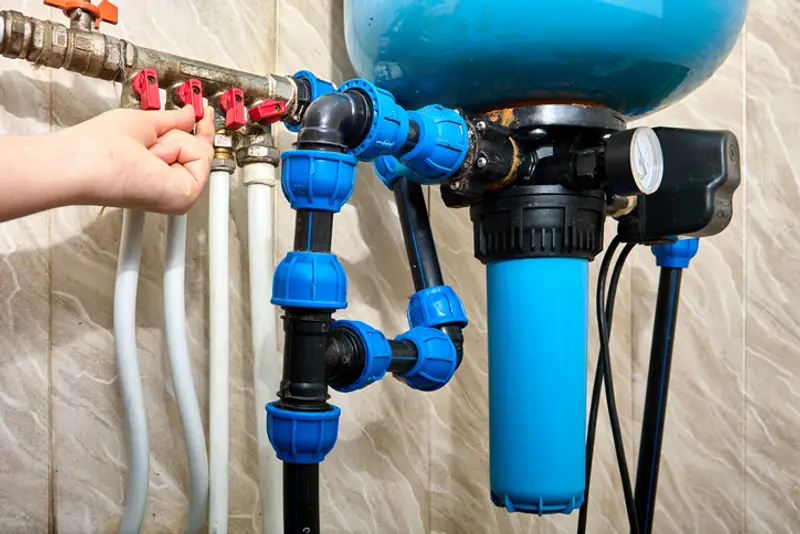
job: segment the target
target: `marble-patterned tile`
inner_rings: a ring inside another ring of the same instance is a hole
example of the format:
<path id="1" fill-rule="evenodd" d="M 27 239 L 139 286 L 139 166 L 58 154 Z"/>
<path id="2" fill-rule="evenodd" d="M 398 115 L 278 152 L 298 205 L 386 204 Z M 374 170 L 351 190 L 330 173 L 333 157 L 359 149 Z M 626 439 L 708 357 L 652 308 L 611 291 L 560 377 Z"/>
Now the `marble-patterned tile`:
<path id="1" fill-rule="evenodd" d="M 3 437 L 0 441 L 0 519 L 4 531 L 9 533 L 46 532 L 51 526 L 50 474 L 51 458 L 50 427 L 52 423 L 49 394 L 51 371 L 49 345 L 50 319 L 50 214 L 40 214 L 0 224 L 0 349 L 3 355 L 0 365 L 0 425 Z M 50 96 L 48 81 L 53 74 L 5 59 L 0 59 L 0 134 L 39 135 L 49 131 L 48 113 Z M 22 9 L 38 15 L 46 14 L 47 8 L 32 0 L 5 5 L 0 1 L 0 9 Z"/>
<path id="2" fill-rule="evenodd" d="M 361 533 L 386 532 L 423 533 L 429 531 L 428 480 L 429 397 L 389 378 L 364 390 L 346 395 L 333 392 L 331 401 L 342 408 L 339 437 L 336 447 L 321 466 L 321 512 L 324 531 Z M 413 287 L 405 256 L 401 230 L 392 195 L 376 177 L 369 166 L 362 164 L 358 173 L 355 191 L 348 205 L 335 217 L 333 250 L 340 258 L 348 277 L 348 307 L 336 316 L 361 320 L 393 336 L 407 330 L 405 312 Z M 344 45 L 341 0 L 314 2 L 296 2 L 281 0 L 279 4 L 279 42 L 278 71 L 288 73 L 305 68 L 338 84 L 353 76 Z M 294 213 L 280 194 L 276 208 L 278 213 L 277 258 L 282 258 L 292 245 Z M 282 129 L 280 136 L 281 149 L 287 150 L 295 138 Z"/>
<path id="3" fill-rule="evenodd" d="M 745 197 L 743 184 L 734 196 L 734 219 L 721 235 L 702 240 L 699 254 L 683 276 L 661 463 L 654 528 L 658 532 L 741 532 L 744 522 L 744 430 L 743 426 L 744 388 L 744 262 L 743 258 Z M 712 79 L 682 102 L 641 122 L 648 125 L 731 130 L 744 148 L 744 42 L 741 38 L 728 59 Z M 640 249 L 633 256 L 632 324 L 634 427 L 638 433 L 641 426 L 659 272 L 650 250 Z M 634 472 L 637 456 L 631 456 L 631 467 Z"/>
<path id="4" fill-rule="evenodd" d="M 40 214 L 23 219 L 0 224 L 0 311 L 0 351 L 3 355 L 0 377 L 0 423 L 4 437 L 0 443 L 0 515 L 0 523 L 11 533 L 47 530 L 49 523 L 51 448 L 49 438 L 49 428 L 51 424 L 49 395 L 50 377 L 49 333 L 50 329 L 49 297 L 50 281 L 49 227 L 49 214 Z M 46 91 L 38 91 L 48 74 L 26 69 L 20 73 L 3 72 L 0 93 L 0 132 L 31 135 L 45 133 L 48 128 L 45 116 Z M 10 61 L 3 59 L 0 68 L 6 69 Z"/>
<path id="5" fill-rule="evenodd" d="M 800 514 L 797 504 L 800 500 L 800 428 L 797 404 L 800 387 L 800 330 L 797 312 L 800 295 L 796 272 L 800 251 L 795 235 L 800 228 L 797 207 L 800 203 L 800 138 L 795 111 L 800 104 L 800 47 L 798 43 L 800 6 L 789 0 L 752 2 L 746 37 L 747 69 L 747 149 L 746 336 L 746 421 L 747 503 L 746 526 L 748 532 L 779 533 L 800 531 Z"/>
<path id="6" fill-rule="evenodd" d="M 122 410 L 116 379 L 111 317 L 116 259 L 121 220 L 119 211 L 111 211 L 98 218 L 97 207 L 59 209 L 53 216 L 52 352 L 54 360 L 53 385 L 55 521 L 58 529 L 67 532 L 105 532 L 117 529 L 123 506 L 127 464 L 123 435 Z M 148 216 L 139 289 L 138 319 L 139 359 L 147 404 L 151 455 L 150 493 L 144 532 L 179 532 L 187 511 L 187 463 L 163 340 L 162 283 L 165 216 Z M 121 26 L 104 30 L 145 46 L 254 72 L 270 72 L 274 65 L 274 4 L 250 1 L 235 4 L 204 2 L 180 4 L 149 2 L 138 5 L 139 10 L 121 10 Z M 247 264 L 242 252 L 246 220 L 246 200 L 238 176 L 232 180 L 230 240 L 231 341 L 231 384 L 229 529 L 234 532 L 260 532 L 260 514 L 256 435 L 264 430 L 256 425 L 247 297 Z M 186 300 L 194 380 L 206 424 L 208 411 L 207 270 L 207 200 L 205 196 L 189 214 Z M 56 127 L 69 126 L 117 106 L 120 88 L 112 84 L 84 79 L 59 71 L 52 86 L 52 120 Z"/>

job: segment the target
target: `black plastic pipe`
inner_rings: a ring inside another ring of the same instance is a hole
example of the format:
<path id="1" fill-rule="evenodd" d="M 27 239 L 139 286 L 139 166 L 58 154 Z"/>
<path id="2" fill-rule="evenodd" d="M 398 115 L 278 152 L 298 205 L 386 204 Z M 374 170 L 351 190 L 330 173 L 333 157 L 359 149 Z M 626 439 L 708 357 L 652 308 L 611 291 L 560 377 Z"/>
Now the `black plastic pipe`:
<path id="1" fill-rule="evenodd" d="M 635 487 L 635 504 L 641 534 L 650 534 L 653 530 L 653 521 L 667 403 L 672 357 L 681 283 L 682 269 L 663 267 L 660 275 L 645 401 Z"/>
<path id="2" fill-rule="evenodd" d="M 284 519 L 284 534 L 320 534 L 319 496 L 319 464 L 299 464 L 283 463 Z"/>
<path id="3" fill-rule="evenodd" d="M 403 179 L 399 179 L 394 182 L 393 188 L 402 229 L 409 263 L 416 291 L 444 284 L 427 210 L 425 197 L 420 185 Z"/>

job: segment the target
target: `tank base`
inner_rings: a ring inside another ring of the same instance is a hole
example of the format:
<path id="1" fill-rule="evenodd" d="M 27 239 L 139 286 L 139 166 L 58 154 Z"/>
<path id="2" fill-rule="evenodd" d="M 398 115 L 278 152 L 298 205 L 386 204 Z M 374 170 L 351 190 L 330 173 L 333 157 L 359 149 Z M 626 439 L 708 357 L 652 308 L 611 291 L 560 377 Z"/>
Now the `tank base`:
<path id="1" fill-rule="evenodd" d="M 492 491 L 491 494 L 491 499 L 494 505 L 498 507 L 505 508 L 511 513 L 519 512 L 540 515 L 561 513 L 564 514 L 569 514 L 580 507 L 584 501 L 584 493 L 582 492 L 573 496 L 572 500 L 566 503 L 548 504 L 540 500 L 536 505 L 524 504 L 515 504 L 509 497 L 502 498 Z"/>

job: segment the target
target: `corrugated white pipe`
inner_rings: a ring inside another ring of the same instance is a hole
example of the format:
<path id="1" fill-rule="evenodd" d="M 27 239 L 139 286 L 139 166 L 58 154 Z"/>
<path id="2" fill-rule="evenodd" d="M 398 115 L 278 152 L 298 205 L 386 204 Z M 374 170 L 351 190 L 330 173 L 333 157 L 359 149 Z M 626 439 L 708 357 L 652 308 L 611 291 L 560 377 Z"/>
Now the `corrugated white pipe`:
<path id="1" fill-rule="evenodd" d="M 183 532 L 187 534 L 197 534 L 205 523 L 209 484 L 208 477 L 208 458 L 201 414 L 193 381 L 187 338 L 187 331 L 185 305 L 185 262 L 187 231 L 187 219 L 186 215 L 168 217 L 163 285 L 166 345 L 168 354 L 174 391 L 182 428 L 188 460 L 189 476 L 189 510 Z"/>
<path id="2" fill-rule="evenodd" d="M 122 397 L 128 449 L 128 482 L 125 494 L 125 506 L 120 530 L 120 534 L 138 534 L 142 527 L 147 501 L 149 482 L 149 450 L 146 409 L 138 362 L 136 335 L 136 305 L 145 216 L 144 212 L 126 209 L 123 213 L 123 221 L 117 272 L 115 285 L 113 323 L 118 373 Z"/>
<path id="3" fill-rule="evenodd" d="M 228 517 L 229 411 L 229 381 L 230 377 L 229 348 L 229 274 L 228 235 L 230 174 L 225 171 L 212 171 L 210 176 L 209 235 L 209 332 L 210 354 L 209 399 L 210 492 L 209 497 L 209 534 L 227 534 Z"/>
<path id="4" fill-rule="evenodd" d="M 267 437 L 265 405 L 276 398 L 280 382 L 280 370 L 277 348 L 275 307 L 270 304 L 274 266 L 273 241 L 274 232 L 273 219 L 273 191 L 276 184 L 274 165 L 266 163 L 251 163 L 243 167 L 244 183 L 247 187 L 248 211 L 248 241 L 252 346 L 254 361 L 255 403 L 259 456 L 259 478 L 262 508 L 262 534 L 281 534 L 283 530 L 282 489 L 282 466 L 274 453 Z"/>

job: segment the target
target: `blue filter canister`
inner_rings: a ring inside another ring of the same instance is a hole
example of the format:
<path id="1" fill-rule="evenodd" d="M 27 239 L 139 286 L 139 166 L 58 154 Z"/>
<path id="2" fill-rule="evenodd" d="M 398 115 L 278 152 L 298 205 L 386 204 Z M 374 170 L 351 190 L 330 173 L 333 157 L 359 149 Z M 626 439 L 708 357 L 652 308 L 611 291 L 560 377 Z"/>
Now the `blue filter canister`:
<path id="1" fill-rule="evenodd" d="M 587 369 L 588 275 L 588 260 L 577 258 L 527 258 L 488 262 L 487 267 L 487 287 L 489 342 L 489 406 L 491 498 L 496 505 L 506 507 L 510 512 L 547 513 L 569 513 L 583 504 L 585 484 L 586 379 Z"/>

